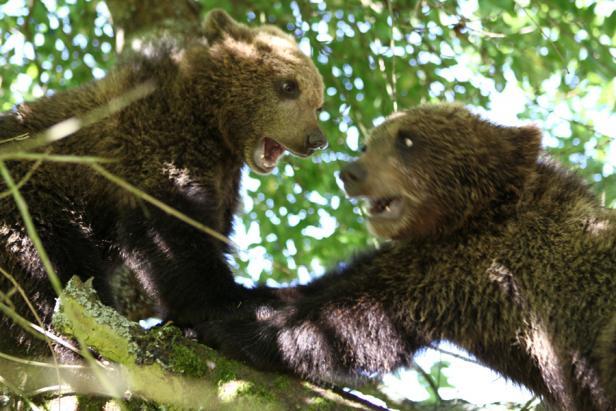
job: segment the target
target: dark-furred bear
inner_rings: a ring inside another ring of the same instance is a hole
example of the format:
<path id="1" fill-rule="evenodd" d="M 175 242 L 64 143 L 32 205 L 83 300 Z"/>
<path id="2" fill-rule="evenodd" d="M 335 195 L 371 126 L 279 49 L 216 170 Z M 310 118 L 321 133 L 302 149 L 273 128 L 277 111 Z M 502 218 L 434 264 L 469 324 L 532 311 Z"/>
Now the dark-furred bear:
<path id="1" fill-rule="evenodd" d="M 270 173 L 285 150 L 304 157 L 327 144 L 318 124 L 318 111 L 323 103 L 323 81 L 312 61 L 300 51 L 294 39 L 273 26 L 248 27 L 238 23 L 222 11 L 211 11 L 201 31 L 187 36 L 168 34 L 144 42 L 104 79 L 20 106 L 0 117 L 0 136 L 3 140 L 22 135 L 32 136 L 64 120 L 87 113 L 106 104 L 140 84 L 150 82 L 156 86 L 150 95 L 91 125 L 86 126 L 66 138 L 44 148 L 55 154 L 98 156 L 115 160 L 103 166 L 115 175 L 225 236 L 230 234 L 233 214 L 237 211 L 241 168 L 246 164 L 259 173 Z M 237 304 L 245 297 L 244 289 L 235 284 L 226 260 L 227 244 L 184 223 L 128 193 L 83 165 L 44 162 L 21 189 L 39 234 L 56 271 L 63 281 L 75 275 L 94 278 L 94 286 L 105 303 L 115 304 L 110 279 L 122 266 L 131 269 L 161 317 L 181 325 L 196 324 L 223 306 Z M 12 198 L 3 198 L 0 204 L 0 267 L 12 274 L 25 290 L 45 324 L 49 321 L 56 297 Z M 45 346 L 4 315 L 0 319 L 0 352 L 38 355 L 45 352 Z M 0 275 L 1 304 L 14 306 L 18 314 L 35 323 L 34 318 L 6 275 Z M 33 162 L 7 162 L 15 181 L 25 176 Z"/>
<path id="2" fill-rule="evenodd" d="M 320 380 L 351 378 L 389 371 L 408 364 L 416 351 L 445 339 L 467 350 L 485 365 L 538 394 L 558 410 L 600 411 L 616 410 L 616 211 L 604 208 L 579 177 L 540 154 L 540 131 L 534 127 L 502 127 L 484 120 L 458 105 L 425 105 L 392 115 L 371 133 L 364 153 L 340 172 L 348 195 L 366 199 L 369 228 L 379 236 L 392 239 L 377 250 L 370 251 L 308 285 L 278 290 L 278 298 L 244 305 L 226 316 L 199 326 L 201 339 L 261 368 L 281 370 Z"/>

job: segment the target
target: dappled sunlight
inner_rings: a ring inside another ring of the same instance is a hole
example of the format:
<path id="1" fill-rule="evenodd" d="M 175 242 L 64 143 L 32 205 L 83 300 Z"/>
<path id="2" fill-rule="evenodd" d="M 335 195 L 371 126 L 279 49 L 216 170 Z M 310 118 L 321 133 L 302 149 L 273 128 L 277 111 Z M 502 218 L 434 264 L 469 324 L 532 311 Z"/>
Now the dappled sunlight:
<path id="1" fill-rule="evenodd" d="M 567 404 L 570 409 L 573 409 L 573 399 L 566 394 L 566 379 L 564 373 L 564 364 L 560 363 L 559 357 L 556 352 L 556 348 L 545 327 L 536 317 L 530 318 L 530 333 L 523 338 L 526 346 L 533 355 L 537 363 L 543 378 L 550 386 L 554 387 L 554 394 L 560 393 L 562 397 L 557 399 L 563 402 L 561 403 Z"/>
<path id="2" fill-rule="evenodd" d="M 316 115 L 331 147 L 306 159 L 285 156 L 270 176 L 260 176 L 243 169 L 238 215 L 230 239 L 204 224 L 165 207 L 166 198 L 155 199 L 98 165 L 107 158 L 79 158 L 41 150 L 122 109 L 155 91 L 156 84 L 135 82 L 126 95 L 81 116 L 66 118 L 41 133 L 24 132 L 0 138 L 0 161 L 37 162 L 15 185 L 15 190 L 26 190 L 49 161 L 94 164 L 83 172 L 97 172 L 116 190 L 126 190 L 133 204 L 146 203 L 175 216 L 229 247 L 229 259 L 237 282 L 252 287 L 257 283 L 277 287 L 309 283 L 368 247 L 380 246 L 365 227 L 366 218 L 357 202 L 346 199 L 341 181 L 336 177 L 344 164 L 358 156 L 371 128 L 380 125 L 396 108 L 400 111 L 423 102 L 458 101 L 496 123 L 512 126 L 536 124 L 543 130 L 542 148 L 586 178 L 607 207 L 616 207 L 616 118 L 614 112 L 616 89 L 614 31 L 616 4 L 611 0 L 583 1 L 550 5 L 529 1 L 384 2 L 369 0 L 337 2 L 327 0 L 233 2 L 217 0 L 207 2 L 207 8 L 222 7 L 248 25 L 272 24 L 291 37 L 259 32 L 256 40 L 282 60 L 304 68 L 307 61 L 297 48 L 315 63 L 325 83 L 325 103 Z M 155 43 L 125 36 L 124 31 L 114 29 L 112 15 L 104 1 L 6 0 L 0 6 L 0 111 L 104 77 L 117 59 L 116 52 L 124 47 L 150 57 L 157 55 Z M 475 404 L 502 403 L 485 409 L 519 409 L 533 396 L 479 365 L 459 358 L 469 356 L 453 347 L 440 345 L 455 355 L 429 349 L 414 358 L 425 371 L 444 358 L 451 364 L 442 370 L 451 386 L 438 390 L 443 399 L 463 398 Z M 385 377 L 382 391 L 395 398 L 423 401 L 433 397 L 418 371 L 403 370 Z M 205 204 L 200 177 L 170 161 L 159 170 L 185 198 L 198 199 L 193 205 Z M 532 318 L 532 332 L 523 338 L 540 364 L 553 365 L 558 354 L 544 324 Z M 517 303 L 525 304 L 510 267 L 496 260 L 485 271 L 489 284 Z M 576 221 L 588 240 L 598 242 L 615 231 L 613 222 L 602 217 Z M 36 259 L 36 248 L 1 223 L 0 234 L 19 260 Z M 252 389 L 250 380 L 230 379 L 208 394 L 231 404 L 243 393 Z M 261 58 L 256 45 L 226 37 L 223 45 L 241 61 Z M 165 260 L 172 261 L 178 257 L 161 231 L 149 230 L 145 239 Z M 311 324 L 280 336 L 282 343 L 309 334 L 301 343 L 304 350 L 319 342 L 318 326 Z M 126 262 L 148 287 L 140 253 L 122 249 Z M 69 222 L 85 237 L 91 235 L 91 227 L 77 216 Z M 564 379 L 557 368 L 546 366 L 542 370 L 547 378 L 558 383 Z M 7 303 L 18 297 L 14 288 L 0 291 L 0 297 Z M 0 201 L 13 201 L 11 189 L 0 193 Z M 256 312 L 258 320 L 268 319 L 271 311 Z M 404 192 L 405 198 L 417 203 L 416 193 Z M 579 373 L 585 373 L 588 364 L 579 363 Z M 124 385 L 123 375 L 112 382 Z M 537 405 L 537 400 L 528 402 L 528 410 Z M 183 53 L 170 56 L 180 62 Z M 55 385 L 50 372 L 48 386 Z M 28 103 L 17 110 L 28 111 Z"/>
<path id="3" fill-rule="evenodd" d="M 589 220 L 585 222 L 586 230 L 591 234 L 595 236 L 599 236 L 605 232 L 612 228 L 610 224 L 610 221 L 606 220 L 592 219 L 594 220 Z"/>
<path id="4" fill-rule="evenodd" d="M 441 388 L 438 393 L 445 399 L 451 399 L 460 398 L 477 405 L 489 405 L 489 410 L 500 411 L 512 410 L 511 403 L 525 403 L 533 398 L 533 394 L 523 388 L 512 384 L 500 375 L 478 364 L 472 355 L 447 342 L 441 342 L 436 349 L 430 348 L 423 351 L 414 357 L 415 362 L 425 370 L 429 370 L 435 363 L 446 361 L 450 365 L 441 371 L 452 386 Z M 413 401 L 424 401 L 430 398 L 429 388 L 425 382 L 421 382 L 421 377 L 417 371 L 411 368 L 397 371 L 384 376 L 381 388 L 390 398 L 400 401 L 406 398 Z"/>

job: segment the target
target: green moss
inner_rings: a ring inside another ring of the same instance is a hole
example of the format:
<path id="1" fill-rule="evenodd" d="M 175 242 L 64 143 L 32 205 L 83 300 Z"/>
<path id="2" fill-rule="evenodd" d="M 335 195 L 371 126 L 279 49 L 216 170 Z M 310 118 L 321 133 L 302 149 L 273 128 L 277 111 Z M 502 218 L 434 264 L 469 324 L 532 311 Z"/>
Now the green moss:
<path id="1" fill-rule="evenodd" d="M 252 404 L 257 403 L 264 406 L 276 401 L 276 397 L 271 392 L 268 388 L 260 384 L 243 380 L 235 379 L 219 384 L 218 396 L 220 400 L 224 402 L 241 401 Z"/>
<path id="2" fill-rule="evenodd" d="M 247 389 L 240 392 L 237 396 L 250 396 L 256 399 L 265 403 L 270 403 L 275 401 L 276 397 L 273 395 L 271 390 L 261 384 L 257 384 L 253 383 Z"/>
<path id="3" fill-rule="evenodd" d="M 177 338 L 183 338 L 182 331 L 178 328 L 171 325 L 162 325 L 164 326 L 157 327 L 152 330 L 150 334 L 159 341 L 171 341 Z"/>
<path id="4" fill-rule="evenodd" d="M 178 328 L 170 325 L 166 325 L 154 328 L 138 336 L 135 340 L 136 344 L 139 348 L 139 351 L 135 353 L 136 358 L 135 362 L 139 365 L 147 365 L 151 364 L 156 360 L 166 369 L 182 372 L 182 368 L 175 368 L 176 365 L 188 363 L 185 353 L 178 352 L 178 359 L 174 358 L 174 348 L 183 344 L 176 344 L 176 340 L 183 339 L 182 333 Z"/>
<path id="5" fill-rule="evenodd" d="M 227 382 L 238 378 L 238 363 L 227 359 L 212 351 L 214 354 L 211 358 L 212 365 L 211 366 L 213 373 L 213 377 L 219 384 Z"/>
<path id="6" fill-rule="evenodd" d="M 216 367 L 217 367 L 216 377 L 215 377 L 218 382 L 219 386 L 227 382 L 237 379 L 237 374 L 231 370 L 227 368 L 220 369 L 222 364 L 218 363 L 217 363 Z"/>
<path id="7" fill-rule="evenodd" d="M 279 376 L 274 379 L 273 383 L 274 387 L 275 387 L 280 390 L 285 390 L 289 388 L 290 386 L 290 381 L 288 377 Z"/>
<path id="8" fill-rule="evenodd" d="M 332 410 L 336 408 L 334 404 L 329 400 L 325 398 L 321 397 L 313 397 L 308 401 L 308 405 L 305 409 L 308 411 L 323 411 Z"/>
<path id="9" fill-rule="evenodd" d="M 83 396 L 79 395 L 81 396 L 77 396 L 77 402 L 79 411 L 97 411 L 105 409 L 105 405 L 112 401 L 108 398 L 94 397 Z M 115 409 L 111 407 L 108 409 L 112 410 Z M 117 409 L 120 410 L 119 406 Z"/>
<path id="10" fill-rule="evenodd" d="M 218 397 L 222 402 L 227 403 L 237 401 L 239 397 L 243 396 L 247 391 L 249 391 L 253 383 L 247 381 L 241 380 L 232 380 L 227 382 L 219 384 L 218 393 Z"/>
<path id="11" fill-rule="evenodd" d="M 196 353 L 188 347 L 181 345 L 175 345 L 171 347 L 171 353 L 169 357 L 169 364 L 172 371 L 184 373 L 193 377 L 201 377 L 207 374 L 208 370 L 207 362 Z"/>
<path id="12" fill-rule="evenodd" d="M 304 390 L 301 386 L 296 386 L 284 376 L 274 375 L 261 375 L 232 360 L 226 359 L 212 349 L 185 338 L 181 330 L 171 325 L 165 325 L 146 331 L 98 302 L 94 293 L 88 288 L 89 284 L 82 284 L 76 279 L 62 296 L 61 314 L 71 313 L 60 317 L 58 322 L 67 328 L 68 333 L 79 335 L 88 343 L 100 350 L 102 354 L 124 364 L 131 375 L 131 391 L 135 393 L 146 393 L 147 401 L 134 398 L 122 401 L 110 401 L 106 403 L 127 410 L 158 410 L 173 411 L 184 409 L 191 403 L 210 405 L 216 403 L 216 396 L 227 405 L 220 404 L 222 409 L 252 409 L 269 410 L 290 409 L 282 405 L 292 397 L 297 389 Z M 331 408 L 331 402 L 312 399 L 310 409 L 321 410 Z M 101 409 L 95 400 L 91 402 L 86 400 L 80 405 L 85 409 Z M 200 386 L 200 379 L 208 380 L 207 384 Z"/>

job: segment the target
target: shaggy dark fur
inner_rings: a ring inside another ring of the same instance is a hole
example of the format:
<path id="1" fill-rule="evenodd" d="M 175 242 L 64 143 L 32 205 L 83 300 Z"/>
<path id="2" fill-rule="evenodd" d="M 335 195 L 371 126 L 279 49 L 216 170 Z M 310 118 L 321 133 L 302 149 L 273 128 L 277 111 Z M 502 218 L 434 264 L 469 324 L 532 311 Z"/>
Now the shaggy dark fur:
<path id="1" fill-rule="evenodd" d="M 227 237 L 230 233 L 233 214 L 237 208 L 240 171 L 245 162 L 258 172 L 270 172 L 280 153 L 269 157 L 273 141 L 304 157 L 327 144 L 317 125 L 317 111 L 322 104 L 323 81 L 310 59 L 301 53 L 294 40 L 275 27 L 263 26 L 252 29 L 237 23 L 221 10 L 209 13 L 202 32 L 183 39 L 170 34 L 145 42 L 105 79 L 47 98 L 21 105 L 0 117 L 0 138 L 4 139 L 25 133 L 32 135 L 59 122 L 97 108 L 147 80 L 157 85 L 153 94 L 51 146 L 53 154 L 93 155 L 116 160 L 105 166 L 109 171 Z M 109 280 L 124 265 L 134 272 L 149 299 L 153 300 L 159 315 L 180 324 L 195 324 L 225 305 L 236 304 L 244 297 L 244 289 L 235 285 L 225 257 L 228 245 L 137 199 L 84 166 L 45 162 L 22 189 L 39 234 L 56 270 L 63 282 L 74 275 L 94 278 L 95 287 L 105 303 L 114 304 L 115 296 Z M 11 197 L 0 201 L 0 267 L 11 273 L 24 288 L 45 323 L 49 321 L 55 295 Z M 38 354 L 44 352 L 45 344 L 35 342 L 17 325 L 4 316 L 0 317 L 0 352 Z M 11 294 L 2 304 L 14 305 L 18 313 L 34 322 L 21 297 L 4 275 L 0 275 L 0 291 Z M 8 165 L 16 181 L 22 177 L 33 163 L 12 161 Z M 264 150 L 264 138 L 271 142 Z"/>
<path id="2" fill-rule="evenodd" d="M 408 364 L 412 354 L 438 340 L 452 341 L 470 352 L 482 363 L 542 396 L 559 410 L 616 410 L 616 212 L 602 207 L 580 178 L 540 156 L 540 132 L 534 127 L 501 127 L 482 120 L 458 105 L 428 105 L 395 114 L 374 130 L 360 159 L 346 166 L 341 175 L 349 195 L 369 197 L 369 227 L 379 235 L 395 239 L 305 286 L 280 290 L 278 299 L 241 307 L 224 319 L 207 322 L 198 327 L 202 338 L 226 352 L 262 368 L 287 371 L 318 379 L 350 378 L 382 373 Z"/>

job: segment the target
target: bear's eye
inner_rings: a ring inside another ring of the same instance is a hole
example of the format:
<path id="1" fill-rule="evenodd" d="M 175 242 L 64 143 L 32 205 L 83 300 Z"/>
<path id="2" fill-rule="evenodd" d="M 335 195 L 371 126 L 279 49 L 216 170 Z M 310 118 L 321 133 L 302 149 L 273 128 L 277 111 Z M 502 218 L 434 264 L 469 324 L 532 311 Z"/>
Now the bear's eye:
<path id="1" fill-rule="evenodd" d="M 414 134 L 407 130 L 400 130 L 397 135 L 397 137 L 398 145 L 404 149 L 408 149 L 412 148 L 415 144 L 415 138 L 416 136 Z"/>
<path id="2" fill-rule="evenodd" d="M 361 145 L 359 149 L 361 153 L 365 153 L 367 150 L 367 146 L 365 145 Z"/>
<path id="3" fill-rule="evenodd" d="M 287 98 L 295 98 L 299 96 L 299 86 L 296 80 L 288 79 L 282 81 L 279 86 L 279 91 L 282 97 Z"/>

